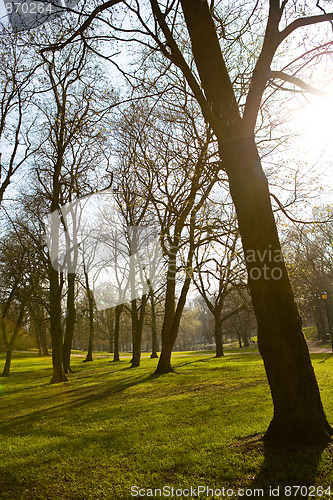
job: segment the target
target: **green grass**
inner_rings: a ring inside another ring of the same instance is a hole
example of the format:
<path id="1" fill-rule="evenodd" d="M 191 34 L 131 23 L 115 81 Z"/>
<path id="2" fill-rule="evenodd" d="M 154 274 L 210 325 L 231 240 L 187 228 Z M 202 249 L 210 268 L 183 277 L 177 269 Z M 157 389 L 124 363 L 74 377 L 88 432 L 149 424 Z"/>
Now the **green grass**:
<path id="1" fill-rule="evenodd" d="M 303 330 L 305 337 L 308 341 L 314 341 L 318 340 L 318 333 L 317 328 L 316 326 L 313 326 L 309 327 L 304 327 Z"/>
<path id="2" fill-rule="evenodd" d="M 106 358 L 97 359 L 92 363 L 82 363 L 83 358 L 73 357 L 74 372 L 67 383 L 50 386 L 51 360 L 31 354 L 14 354 L 10 380 L 0 379 L 1 386 L 0 435 L 1 455 L 0 500 L 38 499 L 42 500 L 65 499 L 75 500 L 100 499 L 161 498 L 157 496 L 131 497 L 131 486 L 158 488 L 167 485 L 176 488 L 204 485 L 216 488 L 232 488 L 236 495 L 238 488 L 264 488 L 264 498 L 269 498 L 269 486 L 302 485 L 331 486 L 333 495 L 333 448 L 280 449 L 264 447 L 260 439 L 272 416 L 272 404 L 262 362 L 258 355 L 230 355 L 218 360 L 208 354 L 200 356 L 173 356 L 176 373 L 158 377 L 151 376 L 157 360 L 143 359 L 141 368 L 129 369 L 128 360 L 115 364 Z M 321 353 L 312 356 L 329 422 L 333 423 L 332 372 L 333 357 Z M 215 496 L 201 494 L 200 499 L 213 499 Z M 198 498 L 194 495 L 177 498 Z M 317 495 L 309 498 L 329 498 Z M 280 498 L 286 498 L 280 489 Z"/>

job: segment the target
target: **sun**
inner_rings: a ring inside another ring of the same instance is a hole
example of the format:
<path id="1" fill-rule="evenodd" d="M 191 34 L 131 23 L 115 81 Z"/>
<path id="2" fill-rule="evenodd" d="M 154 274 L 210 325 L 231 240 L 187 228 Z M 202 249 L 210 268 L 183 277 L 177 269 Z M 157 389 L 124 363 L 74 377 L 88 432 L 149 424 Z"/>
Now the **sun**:
<path id="1" fill-rule="evenodd" d="M 315 156 L 333 153 L 333 95 L 326 97 L 315 97 L 305 106 L 301 109 L 299 115 L 300 125 L 303 132 L 301 132 L 304 149 Z"/>

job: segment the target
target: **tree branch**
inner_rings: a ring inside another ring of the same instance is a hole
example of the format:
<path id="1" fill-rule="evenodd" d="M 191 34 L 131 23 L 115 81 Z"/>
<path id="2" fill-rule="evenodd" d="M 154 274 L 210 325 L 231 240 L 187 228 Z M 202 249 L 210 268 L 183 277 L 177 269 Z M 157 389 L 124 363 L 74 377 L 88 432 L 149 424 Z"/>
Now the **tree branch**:
<path id="1" fill-rule="evenodd" d="M 294 21 L 282 31 L 281 30 L 279 39 L 280 37 L 279 44 L 295 30 L 301 27 L 328 21 L 332 21 L 333 19 L 333 13 L 327 13 L 329 14 L 324 14 L 316 16 L 312 16 L 301 18 L 298 19 Z"/>
<path id="2" fill-rule="evenodd" d="M 297 77 L 290 75 L 287 74 L 282 71 L 271 71 L 269 77 L 270 78 L 274 79 L 275 78 L 294 84 L 294 85 L 299 87 L 305 91 L 323 97 L 328 97 L 329 95 L 328 93 L 320 90 L 310 85 L 309 85 L 302 80 Z"/>

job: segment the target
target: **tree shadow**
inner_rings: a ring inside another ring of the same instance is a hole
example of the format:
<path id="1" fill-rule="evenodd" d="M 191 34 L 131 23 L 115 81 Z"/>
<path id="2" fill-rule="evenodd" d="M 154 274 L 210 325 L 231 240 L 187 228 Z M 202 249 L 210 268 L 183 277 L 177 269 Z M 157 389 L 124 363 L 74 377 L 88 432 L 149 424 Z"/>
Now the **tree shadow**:
<path id="1" fill-rule="evenodd" d="M 261 437 L 256 437 L 249 442 L 250 447 L 253 446 L 260 449 L 264 456 L 264 460 L 259 471 L 247 488 L 253 492 L 251 496 L 246 495 L 247 498 L 258 498 L 260 492 L 262 498 L 276 498 L 280 499 L 295 498 L 309 498 L 313 497 L 317 498 L 316 493 L 318 470 L 322 455 L 328 445 L 309 446 L 291 445 L 279 445 L 275 443 L 265 443 L 261 441 Z M 330 484 L 324 485 L 322 478 L 319 484 L 324 488 L 328 488 Z M 310 486 L 315 486 L 311 495 Z M 297 486 L 304 488 L 297 490 Z"/>

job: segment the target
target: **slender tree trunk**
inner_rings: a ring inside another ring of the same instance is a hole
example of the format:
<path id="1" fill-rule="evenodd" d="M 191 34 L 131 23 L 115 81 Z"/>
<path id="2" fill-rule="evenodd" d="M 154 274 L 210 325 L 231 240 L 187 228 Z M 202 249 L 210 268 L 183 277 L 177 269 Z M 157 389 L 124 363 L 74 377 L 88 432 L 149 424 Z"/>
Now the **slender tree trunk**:
<path id="1" fill-rule="evenodd" d="M 318 340 L 321 340 L 322 344 L 323 343 L 327 342 L 326 335 L 325 323 L 322 310 L 322 304 L 316 304 L 315 309 L 315 318 L 318 334 Z"/>
<path id="2" fill-rule="evenodd" d="M 61 288 L 59 282 L 59 273 L 50 264 L 50 327 L 52 350 L 53 376 L 50 383 L 59 383 L 67 380 L 63 368 L 62 355 L 63 343 L 63 339 L 61 319 Z"/>
<path id="3" fill-rule="evenodd" d="M 70 360 L 74 331 L 76 315 L 75 300 L 75 273 L 68 273 L 67 282 L 68 280 L 67 303 L 66 330 L 65 332 L 63 348 L 63 366 L 65 374 L 72 373 L 70 365 Z"/>
<path id="4" fill-rule="evenodd" d="M 107 328 L 108 332 L 109 348 L 109 352 L 111 353 L 113 352 L 114 332 L 114 326 L 115 320 L 113 316 L 110 316 L 114 313 L 109 309 L 106 311 L 107 319 Z"/>
<path id="5" fill-rule="evenodd" d="M 34 323 L 36 332 L 36 336 L 39 342 L 38 346 L 40 350 L 40 355 L 49 356 L 49 352 L 48 350 L 46 330 L 44 310 L 40 303 L 36 302 L 35 308 L 30 307 L 30 315 Z"/>
<path id="6" fill-rule="evenodd" d="M 5 365 L 2 372 L 1 377 L 9 377 L 10 372 L 10 368 L 12 356 L 12 346 L 8 346 L 6 350 L 6 358 Z"/>
<path id="7" fill-rule="evenodd" d="M 239 347 L 242 348 L 243 348 L 241 336 L 238 330 L 237 331 L 237 336 L 239 344 Z"/>
<path id="8" fill-rule="evenodd" d="M 43 356 L 49 356 L 49 352 L 47 343 L 46 328 L 44 314 L 41 316 L 41 320 L 39 324 L 39 338 Z"/>
<path id="9" fill-rule="evenodd" d="M 89 333 L 88 350 L 87 355 L 84 361 L 84 362 L 88 362 L 93 361 L 93 350 L 95 333 L 94 322 L 94 298 L 91 290 L 89 284 L 88 273 L 85 268 L 84 271 L 87 291 L 87 295 L 89 307 Z"/>
<path id="10" fill-rule="evenodd" d="M 35 329 L 36 341 L 37 347 L 39 356 L 42 356 L 42 352 L 39 336 L 39 329 L 37 328 Z"/>
<path id="11" fill-rule="evenodd" d="M 220 308 L 215 310 L 214 319 L 214 331 L 216 347 L 216 358 L 221 357 L 224 355 L 223 346 L 222 327 L 221 316 L 221 312 Z"/>
<path id="12" fill-rule="evenodd" d="M 168 279 L 166 300 L 163 324 L 162 329 L 162 348 L 158 364 L 155 373 L 158 374 L 164 374 L 173 372 L 171 364 L 171 357 L 173 348 L 178 334 L 180 322 L 191 280 L 190 276 L 186 277 L 177 306 L 175 311 L 175 286 L 174 275 L 172 280 Z M 169 291 L 170 295 L 168 298 L 168 285 L 171 287 Z"/>
<path id="13" fill-rule="evenodd" d="M 116 362 L 120 361 L 119 354 L 119 344 L 120 324 L 120 319 L 123 306 L 123 304 L 120 304 L 116 306 L 115 313 L 115 317 L 114 338 L 114 346 L 113 350 L 114 354 L 113 358 L 113 362 Z"/>
<path id="14" fill-rule="evenodd" d="M 258 346 L 263 359 L 274 404 L 274 416 L 264 437 L 265 441 L 302 442 L 324 442 L 333 432 L 328 423 L 323 409 L 317 384 L 303 332 L 301 322 L 284 262 L 271 205 L 267 180 L 262 170 L 257 150 L 253 139 L 244 139 L 237 142 L 228 150 L 225 144 L 221 156 L 224 161 L 229 179 L 231 194 L 235 205 L 245 254 L 249 286 L 258 324 Z"/>
<path id="15" fill-rule="evenodd" d="M 150 358 L 155 359 L 153 358 L 158 358 L 158 354 L 157 353 L 159 349 L 157 336 L 156 315 L 154 296 L 151 290 L 150 299 L 151 297 L 151 319 L 152 349 L 152 353 L 150 357 Z"/>
<path id="16" fill-rule="evenodd" d="M 132 368 L 140 366 L 141 351 L 142 345 L 142 338 L 144 319 L 145 315 L 145 311 L 147 300 L 147 295 L 144 295 L 141 300 L 140 310 L 138 310 L 137 300 L 136 299 L 132 301 L 132 328 L 133 350 L 131 364 Z"/>
<path id="17" fill-rule="evenodd" d="M 9 377 L 12 357 L 12 352 L 15 341 L 21 327 L 23 321 L 26 302 L 25 301 L 21 303 L 19 313 L 18 319 L 11 337 L 9 341 L 6 341 L 7 337 L 6 332 L 6 328 L 4 318 L 2 322 L 3 334 L 6 346 L 6 359 L 4 368 L 1 377 Z"/>
<path id="18" fill-rule="evenodd" d="M 156 316 L 155 301 L 154 292 L 152 288 L 149 279 L 148 281 L 149 289 L 149 293 L 151 309 L 151 329 L 152 349 L 152 353 L 150 357 L 151 359 L 158 358 L 157 350 L 158 351 L 159 350 L 157 337 Z"/>
<path id="19" fill-rule="evenodd" d="M 242 330 L 242 338 L 244 347 L 249 347 L 249 342 L 248 331 L 246 327 L 243 327 Z"/>

